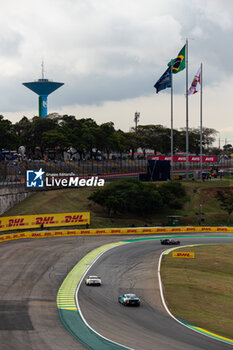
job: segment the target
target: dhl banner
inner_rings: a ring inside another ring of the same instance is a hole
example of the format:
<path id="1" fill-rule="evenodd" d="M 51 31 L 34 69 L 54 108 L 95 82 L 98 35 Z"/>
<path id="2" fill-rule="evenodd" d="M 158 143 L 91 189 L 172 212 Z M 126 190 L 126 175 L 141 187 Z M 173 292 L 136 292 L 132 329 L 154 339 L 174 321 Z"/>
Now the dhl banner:
<path id="1" fill-rule="evenodd" d="M 193 252 L 185 252 L 176 251 L 172 252 L 172 257 L 179 258 L 195 258 L 195 253 Z"/>
<path id="2" fill-rule="evenodd" d="M 233 233 L 233 227 L 192 227 L 192 231 L 190 227 L 168 228 L 163 228 L 156 227 L 152 228 L 130 228 L 98 229 L 84 229 L 48 231 L 26 232 L 17 233 L 5 234 L 0 235 L 0 242 L 18 239 L 33 238 L 57 237 L 62 236 L 74 236 L 97 235 L 117 235 L 124 234 L 122 235 L 145 234 L 177 233 L 181 232 L 185 233 L 190 233 L 199 232 L 197 233 L 206 232 L 212 232 L 219 233 L 217 232 L 228 233 Z"/>
<path id="3" fill-rule="evenodd" d="M 90 224 L 90 212 L 81 212 L 79 213 L 75 212 L 73 213 L 67 213 L 49 214 L 45 214 L 29 215 L 5 217 L 0 217 L 0 231 L 12 230 L 32 228 L 39 228 L 42 224 L 44 228 L 48 227 L 64 226 L 79 225 L 83 225 Z"/>

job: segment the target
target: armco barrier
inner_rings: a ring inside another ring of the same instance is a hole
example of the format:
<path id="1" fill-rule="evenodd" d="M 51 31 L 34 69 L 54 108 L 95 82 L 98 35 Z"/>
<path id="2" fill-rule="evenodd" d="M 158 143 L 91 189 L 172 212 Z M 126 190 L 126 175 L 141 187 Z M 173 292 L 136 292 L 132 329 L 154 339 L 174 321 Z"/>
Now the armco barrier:
<path id="1" fill-rule="evenodd" d="M 177 227 L 173 228 L 169 227 L 157 227 L 145 228 L 141 227 L 142 228 L 125 228 L 103 229 L 83 229 L 55 231 L 46 231 L 24 232 L 0 235 L 0 242 L 8 241 L 17 239 L 36 238 L 56 237 L 65 236 L 74 236 L 97 235 L 124 235 L 143 234 L 147 235 L 153 234 L 186 233 L 194 233 L 192 232 L 201 233 L 206 232 L 213 233 L 211 232 L 233 233 L 233 227 Z"/>

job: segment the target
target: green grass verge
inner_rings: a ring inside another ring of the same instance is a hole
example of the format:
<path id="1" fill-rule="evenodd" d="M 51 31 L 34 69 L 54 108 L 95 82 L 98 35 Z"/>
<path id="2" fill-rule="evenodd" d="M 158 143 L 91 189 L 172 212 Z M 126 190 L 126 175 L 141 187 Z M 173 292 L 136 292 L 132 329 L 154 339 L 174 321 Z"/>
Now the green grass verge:
<path id="1" fill-rule="evenodd" d="M 97 190 L 92 187 L 86 188 L 71 189 L 37 192 L 16 205 L 3 214 L 2 216 L 27 215 L 34 214 L 60 213 L 61 212 L 85 212 L 87 211 L 91 213 L 91 228 L 116 227 L 128 227 L 133 225 L 138 226 L 143 226 L 146 224 L 151 224 L 152 222 L 149 218 L 145 219 L 144 217 L 139 218 L 134 215 L 121 215 L 113 217 L 109 217 L 106 210 L 99 205 L 87 199 L 94 190 Z M 160 223 L 159 219 L 155 217 L 154 223 Z"/>
<path id="2" fill-rule="evenodd" d="M 216 334 L 233 339 L 233 320 L 232 316 L 233 308 L 233 262 L 232 258 L 233 254 L 233 244 L 228 244 L 214 245 L 215 244 L 184 248 L 179 248 L 180 251 L 190 251 L 195 252 L 195 259 L 172 258 L 172 252 L 163 256 L 161 268 L 161 277 L 164 289 L 164 294 L 167 305 L 172 314 L 176 317 L 184 320 L 194 325 L 205 329 Z"/>
<path id="3" fill-rule="evenodd" d="M 90 211 L 91 215 L 91 228 L 112 227 L 128 227 L 133 225 L 138 226 L 160 226 L 167 223 L 167 215 L 181 215 L 180 225 L 198 225 L 200 208 L 200 204 L 202 204 L 202 209 L 205 218 L 204 225 L 227 225 L 227 214 L 221 208 L 215 197 L 217 190 L 231 186 L 233 186 L 233 180 L 212 180 L 203 182 L 199 181 L 189 182 L 181 182 L 185 187 L 190 199 L 185 205 L 182 210 L 166 210 L 146 216 L 140 217 L 138 215 L 126 214 L 118 214 L 108 218 L 107 210 L 96 204 L 88 199 L 91 193 L 97 189 L 93 187 L 37 192 L 22 202 L 16 205 L 1 216 L 52 213 Z"/>

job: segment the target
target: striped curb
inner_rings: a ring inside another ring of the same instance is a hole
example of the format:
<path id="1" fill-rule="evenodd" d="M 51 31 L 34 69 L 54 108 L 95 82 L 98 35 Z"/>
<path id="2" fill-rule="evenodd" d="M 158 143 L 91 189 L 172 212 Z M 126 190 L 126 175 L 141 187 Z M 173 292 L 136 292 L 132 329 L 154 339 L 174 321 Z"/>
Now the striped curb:
<path id="1" fill-rule="evenodd" d="M 102 254 L 106 251 L 110 249 L 125 243 L 123 242 L 116 242 L 118 243 L 113 243 L 102 246 L 92 251 L 82 258 L 74 267 L 69 273 L 66 277 L 58 291 L 57 298 L 57 307 L 60 309 L 73 310 L 77 310 L 76 302 L 75 299 L 75 295 L 78 283 L 79 283 L 82 277 L 94 261 Z"/>
<path id="2" fill-rule="evenodd" d="M 87 272 L 96 261 L 106 252 L 111 249 L 121 245 L 127 244 L 127 242 L 117 242 L 104 245 L 92 251 L 82 258 L 74 267 L 66 277 L 58 291 L 57 298 L 57 307 L 59 316 L 64 326 L 76 339 L 89 349 L 96 350 L 134 350 L 114 342 L 102 336 L 89 326 L 84 318 L 78 305 L 77 295 L 78 289 L 82 280 Z"/>
<path id="3" fill-rule="evenodd" d="M 216 334 L 206 330 L 200 327 L 195 326 L 191 324 L 184 320 L 178 318 L 179 321 L 186 326 L 196 331 L 205 335 L 213 338 L 219 340 L 226 342 L 232 345 L 233 344 L 233 340 Z"/>

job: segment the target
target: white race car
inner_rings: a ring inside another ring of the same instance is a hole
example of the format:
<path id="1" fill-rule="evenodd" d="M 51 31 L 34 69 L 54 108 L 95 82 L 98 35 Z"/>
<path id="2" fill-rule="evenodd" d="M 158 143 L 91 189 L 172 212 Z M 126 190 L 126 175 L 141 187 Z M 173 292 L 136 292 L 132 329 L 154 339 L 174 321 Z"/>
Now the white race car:
<path id="1" fill-rule="evenodd" d="M 101 278 L 97 276 L 88 276 L 85 280 L 85 284 L 88 286 L 101 286 Z"/>

